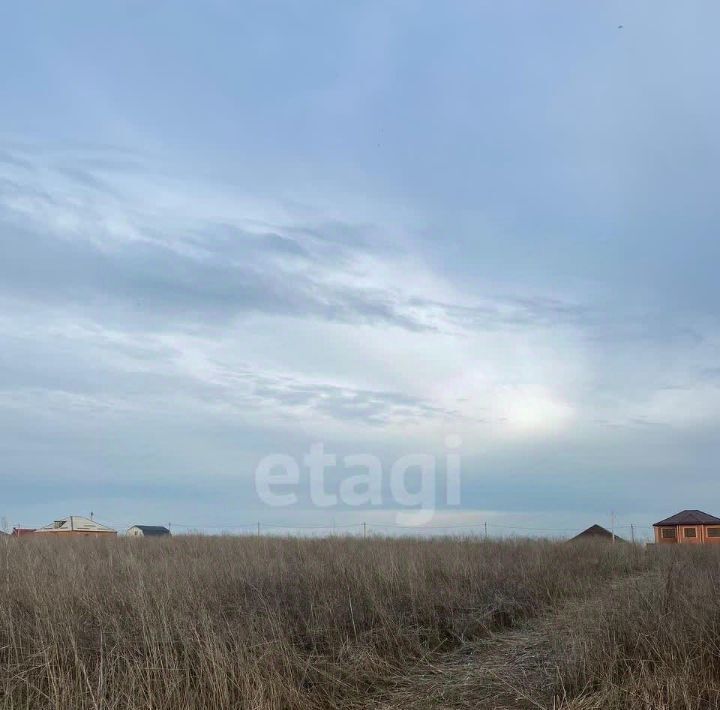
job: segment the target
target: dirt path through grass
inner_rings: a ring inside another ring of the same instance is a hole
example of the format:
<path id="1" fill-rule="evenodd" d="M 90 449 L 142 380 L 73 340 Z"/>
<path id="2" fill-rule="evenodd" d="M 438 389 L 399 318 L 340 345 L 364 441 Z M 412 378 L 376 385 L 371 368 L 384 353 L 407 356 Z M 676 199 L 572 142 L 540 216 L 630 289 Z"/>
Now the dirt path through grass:
<path id="1" fill-rule="evenodd" d="M 645 573 L 614 580 L 588 598 L 571 600 L 538 618 L 529 621 L 517 628 L 494 634 L 489 638 L 469 644 L 465 648 L 411 670 L 408 674 L 394 678 L 390 692 L 371 699 L 362 707 L 389 710 L 469 709 L 480 710 L 598 710 L 602 707 L 593 703 L 591 696 L 583 695 L 583 699 L 564 697 L 558 670 L 558 629 L 565 634 L 572 624 L 571 620 L 602 596 L 622 596 L 653 582 L 655 573 Z M 569 638 L 561 653 L 573 653 L 572 642 Z"/>
<path id="2" fill-rule="evenodd" d="M 554 681 L 553 668 L 543 634 L 530 628 L 498 634 L 461 652 L 420 669 L 416 669 L 408 676 L 399 678 L 388 697 L 374 700 L 366 706 L 388 710 L 419 710 L 429 708 L 486 708 L 514 710 L 521 708 L 543 708 L 547 706 L 538 700 L 537 688 L 545 688 Z"/>

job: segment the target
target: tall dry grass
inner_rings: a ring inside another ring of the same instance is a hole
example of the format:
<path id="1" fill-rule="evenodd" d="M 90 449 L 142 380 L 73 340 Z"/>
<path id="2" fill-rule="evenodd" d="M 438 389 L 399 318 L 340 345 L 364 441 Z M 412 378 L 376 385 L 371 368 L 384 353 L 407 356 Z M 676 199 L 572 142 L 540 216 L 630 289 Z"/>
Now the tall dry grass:
<path id="1" fill-rule="evenodd" d="M 556 619 L 549 631 L 558 661 L 558 696 L 568 708 L 607 710 L 643 709 L 648 710 L 706 710 L 720 708 L 720 550 L 713 547 L 675 546 L 648 551 L 650 572 L 604 588 L 591 604 L 572 606 Z"/>
<path id="2" fill-rule="evenodd" d="M 568 599 L 585 597 L 625 576 L 648 573 L 648 558 L 634 546 L 571 545 L 534 541 L 493 542 L 476 540 L 211 538 L 185 537 L 166 540 L 7 540 L 0 550 L 0 654 L 0 708 L 158 708 L 332 708 L 356 703 L 411 665 L 446 654 L 466 643 L 527 620 Z M 589 657 L 585 668 L 572 666 L 573 676 L 580 684 L 596 660 Z"/>

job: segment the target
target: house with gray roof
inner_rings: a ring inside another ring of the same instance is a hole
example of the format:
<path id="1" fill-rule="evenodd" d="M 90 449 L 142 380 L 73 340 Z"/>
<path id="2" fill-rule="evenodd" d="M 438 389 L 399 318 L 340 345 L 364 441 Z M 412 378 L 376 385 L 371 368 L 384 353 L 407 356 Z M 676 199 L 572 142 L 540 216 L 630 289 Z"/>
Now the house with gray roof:
<path id="1" fill-rule="evenodd" d="M 126 535 L 132 537 L 157 537 L 170 536 L 171 534 L 169 528 L 163 526 L 143 525 L 134 525 L 127 529 Z"/>

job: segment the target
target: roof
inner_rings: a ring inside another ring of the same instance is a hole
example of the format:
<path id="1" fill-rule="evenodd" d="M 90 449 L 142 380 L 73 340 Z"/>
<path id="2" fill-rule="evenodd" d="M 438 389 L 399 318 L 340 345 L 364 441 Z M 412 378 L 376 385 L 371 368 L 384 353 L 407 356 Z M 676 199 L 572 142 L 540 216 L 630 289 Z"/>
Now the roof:
<path id="1" fill-rule="evenodd" d="M 80 516 L 67 516 L 69 517 L 57 520 L 50 524 L 37 529 L 37 533 L 69 532 L 73 531 L 82 532 L 106 532 L 117 533 L 114 529 L 87 518 Z"/>
<path id="2" fill-rule="evenodd" d="M 144 535 L 148 536 L 157 535 L 169 535 L 170 531 L 167 527 L 163 526 L 134 525 L 129 528 L 130 529 L 136 528 L 142 531 Z"/>
<path id="3" fill-rule="evenodd" d="M 665 526 L 690 525 L 720 525 L 720 518 L 711 515 L 699 510 L 684 510 L 668 518 L 654 524 L 654 527 Z"/>
<path id="4" fill-rule="evenodd" d="M 600 525 L 594 524 L 571 539 L 573 540 L 593 538 L 597 539 L 598 538 L 612 540 L 613 538 L 613 533 Z M 622 538 L 617 535 L 614 535 L 614 540 L 624 542 Z"/>

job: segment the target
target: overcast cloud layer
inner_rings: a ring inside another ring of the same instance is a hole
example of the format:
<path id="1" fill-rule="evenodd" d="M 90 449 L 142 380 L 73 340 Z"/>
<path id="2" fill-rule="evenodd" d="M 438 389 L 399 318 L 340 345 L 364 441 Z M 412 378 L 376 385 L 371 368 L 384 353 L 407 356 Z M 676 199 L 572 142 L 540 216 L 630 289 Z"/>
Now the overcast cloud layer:
<path id="1" fill-rule="evenodd" d="M 685 506 L 720 514 L 718 475 L 720 415 L 719 141 L 717 5 L 710 2 L 577 3 L 469 2 L 144 3 L 132 1 L 19 6 L 2 10 L 0 137 L 0 471 L 4 514 L 13 523 L 40 524 L 60 515 L 89 513 L 114 524 L 167 522 L 210 528 L 253 523 L 324 524 L 392 520 L 391 511 L 265 510 L 253 492 L 253 469 L 263 455 L 278 452 L 299 455 L 317 440 L 340 454 L 375 452 L 387 465 L 405 452 L 443 453 L 447 434 L 463 437 L 463 509 L 440 513 L 440 522 L 494 521 L 497 525 L 572 528 L 606 520 L 613 509 L 622 524 L 646 525 Z"/>

